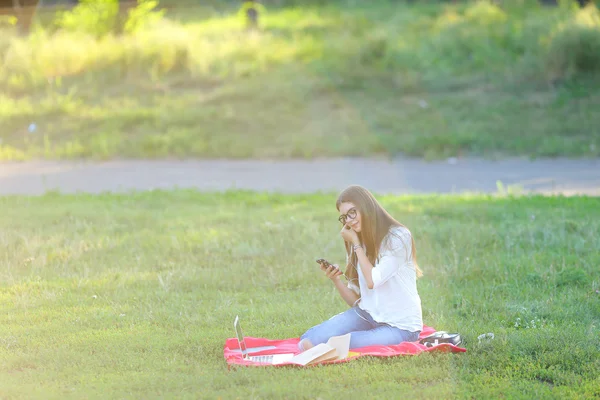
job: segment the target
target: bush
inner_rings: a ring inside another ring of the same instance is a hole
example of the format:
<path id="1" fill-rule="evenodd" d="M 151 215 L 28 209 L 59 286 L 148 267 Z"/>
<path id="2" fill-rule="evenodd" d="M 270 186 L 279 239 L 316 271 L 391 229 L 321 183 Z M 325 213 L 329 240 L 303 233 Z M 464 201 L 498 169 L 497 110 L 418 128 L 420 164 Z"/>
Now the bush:
<path id="1" fill-rule="evenodd" d="M 124 31 L 130 33 L 140 30 L 149 25 L 155 24 L 157 22 L 164 16 L 165 10 L 157 11 L 158 1 L 154 0 L 137 0 L 137 6 L 129 11 L 124 26 Z"/>
<path id="2" fill-rule="evenodd" d="M 68 31 L 86 33 L 99 38 L 113 32 L 122 30 L 129 33 L 136 31 L 162 18 L 164 11 L 155 11 L 159 1 L 153 0 L 137 0 L 137 6 L 129 10 L 126 17 L 122 21 L 119 17 L 119 12 L 120 8 L 118 0 L 81 0 L 79 4 L 71 10 L 62 12 L 58 14 L 55 24 L 58 28 Z"/>
<path id="3" fill-rule="evenodd" d="M 60 12 L 55 23 L 61 29 L 72 32 L 80 32 L 90 34 L 99 37 L 104 36 L 114 30 L 119 11 L 119 5 L 118 0 L 106 0 L 102 1 L 92 0 L 81 0 L 79 4 L 69 11 Z"/>
<path id="4" fill-rule="evenodd" d="M 523 18 L 509 18 L 508 14 L 498 6 L 490 2 L 480 1 L 468 7 L 463 14 L 455 12 L 447 12 L 438 17 L 433 26 L 433 33 L 427 49 L 427 57 L 433 60 L 433 64 L 452 70 L 457 66 L 478 71 L 483 70 L 491 71 L 505 66 L 507 62 L 514 63 L 522 57 L 531 41 L 525 36 L 525 32 L 522 28 Z"/>
<path id="5" fill-rule="evenodd" d="M 554 78 L 560 78 L 569 79 L 579 75 L 600 72 L 600 14 L 598 10 L 595 6 L 591 5 L 582 10 L 577 13 L 575 19 L 565 24 L 561 25 L 551 37 L 549 47 L 547 64 L 550 75 Z"/>

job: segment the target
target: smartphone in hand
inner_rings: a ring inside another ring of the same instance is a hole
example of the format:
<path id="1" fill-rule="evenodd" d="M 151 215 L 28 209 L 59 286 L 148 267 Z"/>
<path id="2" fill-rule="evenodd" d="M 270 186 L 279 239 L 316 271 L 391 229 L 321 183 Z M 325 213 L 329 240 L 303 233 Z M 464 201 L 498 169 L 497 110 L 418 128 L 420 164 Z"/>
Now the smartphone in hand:
<path id="1" fill-rule="evenodd" d="M 339 269 L 329 262 L 327 260 L 323 259 L 317 259 L 316 262 L 320 264 L 320 265 L 326 269 L 330 267 L 331 266 L 333 266 L 333 268 L 339 270 Z"/>

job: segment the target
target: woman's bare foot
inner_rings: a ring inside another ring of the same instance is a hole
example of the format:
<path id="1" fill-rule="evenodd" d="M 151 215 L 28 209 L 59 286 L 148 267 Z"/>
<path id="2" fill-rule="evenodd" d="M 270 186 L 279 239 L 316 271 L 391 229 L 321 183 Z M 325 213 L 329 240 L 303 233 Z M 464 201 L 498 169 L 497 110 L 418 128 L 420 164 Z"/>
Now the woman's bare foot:
<path id="1" fill-rule="evenodd" d="M 302 339 L 299 343 L 298 345 L 301 351 L 305 351 L 315 346 L 307 339 Z"/>

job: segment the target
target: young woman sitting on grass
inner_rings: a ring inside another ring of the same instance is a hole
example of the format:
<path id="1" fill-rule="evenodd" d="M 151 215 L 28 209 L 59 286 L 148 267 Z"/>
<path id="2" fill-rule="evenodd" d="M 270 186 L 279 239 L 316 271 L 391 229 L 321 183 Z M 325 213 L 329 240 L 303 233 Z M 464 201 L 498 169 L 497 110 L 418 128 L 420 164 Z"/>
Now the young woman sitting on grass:
<path id="1" fill-rule="evenodd" d="M 351 333 L 350 348 L 357 348 L 374 345 L 392 345 L 407 341 L 417 341 L 422 328 L 422 315 L 421 302 L 417 289 L 416 281 L 422 274 L 417 265 L 415 245 L 410 231 L 386 212 L 369 191 L 359 185 L 353 185 L 344 190 L 337 199 L 336 206 L 340 214 L 339 221 L 344 225 L 340 233 L 345 242 L 347 261 L 345 275 L 336 264 L 328 266 L 322 263 L 321 268 L 332 281 L 343 299 L 351 308 L 312 328 L 302 335 L 299 344 L 300 350 L 306 350 L 318 344 L 327 342 L 330 337 Z M 347 280 L 347 285 L 340 279 L 343 274 Z"/>

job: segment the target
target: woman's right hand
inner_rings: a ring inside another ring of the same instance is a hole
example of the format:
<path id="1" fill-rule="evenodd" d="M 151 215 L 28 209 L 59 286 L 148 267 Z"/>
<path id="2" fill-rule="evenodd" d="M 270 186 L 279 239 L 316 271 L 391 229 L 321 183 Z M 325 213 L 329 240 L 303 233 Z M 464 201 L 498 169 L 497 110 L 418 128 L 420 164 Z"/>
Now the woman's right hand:
<path id="1" fill-rule="evenodd" d="M 324 271 L 327 277 L 332 280 L 338 279 L 343 274 L 338 265 L 336 264 L 326 266 L 323 264 L 321 264 L 321 270 Z"/>

